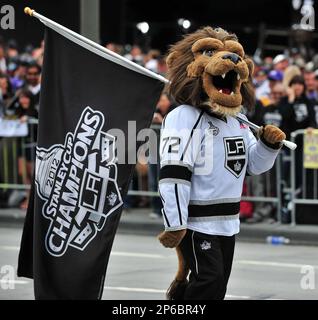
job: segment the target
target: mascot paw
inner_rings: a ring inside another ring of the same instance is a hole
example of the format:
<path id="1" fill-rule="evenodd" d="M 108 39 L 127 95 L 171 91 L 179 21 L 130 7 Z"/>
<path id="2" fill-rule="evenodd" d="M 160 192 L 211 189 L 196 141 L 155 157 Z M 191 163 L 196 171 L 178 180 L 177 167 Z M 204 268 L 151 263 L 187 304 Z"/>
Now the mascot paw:
<path id="1" fill-rule="evenodd" d="M 182 229 L 184 230 L 172 231 L 165 231 L 161 233 L 158 237 L 158 238 L 160 242 L 164 247 L 171 248 L 177 247 L 179 245 L 186 233 L 186 229 Z"/>
<path id="2" fill-rule="evenodd" d="M 272 125 L 265 125 L 267 126 L 261 128 L 260 131 L 260 135 L 259 133 L 261 140 L 262 140 L 275 147 L 280 147 L 283 140 L 286 139 L 286 136 L 284 132 L 277 127 Z"/>
<path id="3" fill-rule="evenodd" d="M 167 300 L 184 300 L 184 295 L 186 288 L 188 284 L 188 280 L 187 279 L 180 281 L 176 279 L 170 284 L 170 285 L 166 293 L 166 296 Z"/>

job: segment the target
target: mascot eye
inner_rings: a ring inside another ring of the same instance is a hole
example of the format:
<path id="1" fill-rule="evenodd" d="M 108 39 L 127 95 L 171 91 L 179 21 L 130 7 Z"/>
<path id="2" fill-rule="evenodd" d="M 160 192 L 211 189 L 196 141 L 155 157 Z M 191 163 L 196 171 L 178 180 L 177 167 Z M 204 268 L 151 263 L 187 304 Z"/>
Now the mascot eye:
<path id="1" fill-rule="evenodd" d="M 208 50 L 205 50 L 201 53 L 204 55 L 211 57 L 214 53 L 214 51 L 210 49 L 206 49 Z"/>

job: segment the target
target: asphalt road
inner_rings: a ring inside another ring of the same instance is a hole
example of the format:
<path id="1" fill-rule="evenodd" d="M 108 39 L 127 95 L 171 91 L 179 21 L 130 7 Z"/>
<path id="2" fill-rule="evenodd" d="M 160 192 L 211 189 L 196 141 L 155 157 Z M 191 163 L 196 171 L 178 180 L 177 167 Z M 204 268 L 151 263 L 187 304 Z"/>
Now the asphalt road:
<path id="1" fill-rule="evenodd" d="M 291 246 L 276 246 L 265 244 L 252 244 L 240 242 L 237 244 L 233 269 L 228 288 L 226 299 L 318 299 L 318 276 L 314 277 L 318 270 L 318 260 L 317 247 Z M 117 234 L 109 264 L 108 269 L 103 299 L 125 300 L 130 299 L 143 300 L 164 299 L 165 291 L 173 277 L 176 269 L 176 258 L 173 250 L 162 248 L 155 237 L 123 234 Z M 18 252 L 21 233 L 21 228 L 0 228 L 0 299 L 33 299 L 33 289 L 31 280 L 17 277 L 9 282 L 13 288 L 5 289 L 9 286 L 6 278 L 7 266 L 12 266 L 16 270 Z"/>

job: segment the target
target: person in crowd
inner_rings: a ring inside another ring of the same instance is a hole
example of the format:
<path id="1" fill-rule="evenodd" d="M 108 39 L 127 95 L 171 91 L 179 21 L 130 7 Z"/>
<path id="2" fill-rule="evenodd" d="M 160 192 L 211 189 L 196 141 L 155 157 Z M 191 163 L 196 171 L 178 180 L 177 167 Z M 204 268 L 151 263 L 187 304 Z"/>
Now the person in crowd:
<path id="1" fill-rule="evenodd" d="M 264 70 L 264 75 L 261 75 L 263 81 L 261 85 L 261 86 L 256 88 L 256 95 L 257 99 L 259 99 L 263 106 L 266 107 L 271 103 L 270 98 L 270 94 L 272 90 L 276 83 L 278 83 L 282 82 L 283 78 L 283 72 L 278 70 L 272 70 L 268 72 L 268 75 Z M 265 74 L 266 74 L 266 78 L 265 79 Z"/>
<path id="2" fill-rule="evenodd" d="M 315 76 L 316 90 L 318 90 L 318 70 L 317 68 L 314 72 Z"/>
<path id="3" fill-rule="evenodd" d="M 144 61 L 143 54 L 141 48 L 137 45 L 133 45 L 130 51 L 130 53 L 126 54 L 125 57 L 133 62 L 134 62 L 140 65 L 143 65 L 143 59 Z"/>
<path id="4" fill-rule="evenodd" d="M 37 129 L 35 124 L 28 124 L 29 132 L 27 137 L 23 138 L 23 143 L 21 142 L 21 147 L 19 150 L 18 166 L 18 170 L 19 174 L 22 179 L 23 184 L 30 185 L 33 173 L 35 157 L 35 145 L 37 134 Z M 19 95 L 18 106 L 16 110 L 16 115 L 21 123 L 27 123 L 30 118 L 38 118 L 38 113 L 35 107 L 34 96 L 31 92 L 26 90 L 22 90 Z M 29 192 L 27 197 L 21 204 L 20 209 L 27 209 L 29 198 Z"/>
<path id="5" fill-rule="evenodd" d="M 159 50 L 151 50 L 145 55 L 144 60 L 144 64 L 146 68 L 156 73 L 158 73 L 158 58 L 159 58 L 161 53 L 160 52 Z"/>
<path id="6" fill-rule="evenodd" d="M 280 104 L 281 100 L 286 94 L 284 86 L 281 81 L 276 81 L 273 85 L 271 89 L 270 96 L 270 104 L 265 108 L 261 106 L 256 107 L 255 115 L 258 115 L 257 124 L 261 126 L 268 125 L 274 125 L 281 128 L 282 124 L 283 116 L 280 109 Z M 266 174 L 269 176 L 266 182 L 264 175 L 250 177 L 248 181 L 247 190 L 255 196 L 271 196 L 275 195 L 276 183 L 276 174 L 275 170 L 272 170 Z M 253 216 L 244 220 L 248 223 L 252 223 L 261 222 L 265 220 L 268 221 L 276 220 L 278 218 L 272 214 L 277 210 L 275 205 L 271 203 L 258 202 L 254 204 Z M 268 195 L 266 192 L 265 187 L 266 183 L 270 183 L 270 189 L 272 194 Z"/>
<path id="7" fill-rule="evenodd" d="M 311 127 L 315 128 L 317 125 L 315 119 L 315 115 L 312 102 L 306 95 L 306 86 L 304 78 L 301 76 L 295 76 L 290 82 L 287 91 L 287 96 L 282 99 L 280 105 L 281 111 L 283 115 L 282 127 L 287 136 L 290 137 L 290 133 L 299 129 L 305 129 Z"/>
<path id="8" fill-rule="evenodd" d="M 15 112 L 15 115 L 19 118 L 21 122 L 25 122 L 27 121 L 29 117 L 36 118 L 38 117 L 38 112 L 35 107 L 35 101 L 34 96 L 32 92 L 26 89 L 23 89 L 19 94 L 18 106 Z"/>
<path id="9" fill-rule="evenodd" d="M 254 108 L 248 111 L 244 109 L 244 112 L 249 120 L 259 126 L 261 126 L 263 123 L 263 116 L 265 108 L 261 101 L 256 99 Z"/>
<path id="10" fill-rule="evenodd" d="M 24 89 L 25 89 L 31 92 L 33 96 L 33 100 L 35 105 L 35 107 L 38 111 L 39 107 L 40 92 L 41 86 L 41 82 L 40 84 L 41 78 L 41 68 L 38 64 L 34 63 L 32 63 L 27 67 L 26 74 L 26 81 Z"/>
<path id="11" fill-rule="evenodd" d="M 268 74 L 267 79 L 268 77 L 268 81 L 269 91 L 268 96 L 263 98 L 262 100 L 264 107 L 266 107 L 271 104 L 271 94 L 273 90 L 273 88 L 277 83 L 281 83 L 283 79 L 283 72 L 278 70 L 271 70 Z M 266 98 L 268 99 L 265 99 Z"/>
<path id="12" fill-rule="evenodd" d="M 167 94 L 167 93 L 163 92 L 160 97 L 153 118 L 151 129 L 155 131 L 157 138 L 157 149 L 155 155 L 150 155 L 148 170 L 148 181 L 149 185 L 148 187 L 150 191 L 158 192 L 158 184 L 160 167 L 159 160 L 159 152 L 160 132 L 160 128 L 164 118 L 173 108 L 172 103 Z M 161 217 L 161 212 L 162 206 L 160 198 L 156 197 L 152 197 L 151 205 L 152 211 L 149 216 L 154 219 Z"/>
<path id="13" fill-rule="evenodd" d="M 166 61 L 164 56 L 160 56 L 158 59 L 158 73 L 162 75 L 162 76 L 166 76 L 167 72 L 167 66 Z"/>
<path id="14" fill-rule="evenodd" d="M 318 96 L 317 85 L 316 76 L 314 71 L 305 71 L 304 74 L 304 78 L 306 86 L 306 95 L 309 99 L 314 101 L 318 101 Z"/>
<path id="15" fill-rule="evenodd" d="M 8 70 L 8 74 L 10 77 L 10 81 L 14 91 L 15 92 L 24 86 L 25 82 L 26 72 L 27 66 L 24 64 L 18 59 L 16 61 L 12 61 L 9 63 Z"/>
<path id="16" fill-rule="evenodd" d="M 263 63 L 264 67 L 268 70 L 271 70 L 273 65 L 273 58 L 270 56 L 266 56 L 265 58 L 264 56 Z"/>
<path id="17" fill-rule="evenodd" d="M 281 128 L 285 131 L 288 140 L 290 138 L 290 133 L 299 129 L 317 128 L 314 106 L 313 102 L 306 96 L 306 86 L 304 78 L 301 76 L 295 76 L 291 81 L 287 90 L 287 96 L 281 100 L 280 107 L 282 114 L 282 124 Z M 296 183 L 297 187 L 301 188 L 302 182 L 303 154 L 303 140 L 301 135 L 299 135 L 295 142 L 298 146 L 296 150 L 296 166 L 295 170 L 296 176 Z"/>
<path id="18" fill-rule="evenodd" d="M 154 117 L 159 116 L 161 116 L 161 119 L 163 120 L 164 117 L 175 107 L 173 103 L 166 92 L 163 92 L 161 95 L 159 100 L 157 106 L 154 116 Z M 159 122 L 161 125 L 162 121 L 159 121 Z"/>
<path id="19" fill-rule="evenodd" d="M 5 73 L 6 73 L 7 69 L 7 63 L 5 49 L 4 41 L 3 43 L 0 39 L 0 72 Z"/>
<path id="20" fill-rule="evenodd" d="M 105 45 L 106 49 L 108 49 L 118 54 L 122 54 L 123 52 L 123 46 L 119 44 L 111 42 Z"/>
<path id="21" fill-rule="evenodd" d="M 35 62 L 40 66 L 44 65 L 43 64 L 44 50 L 44 40 L 42 40 L 39 48 L 34 49 L 32 52 L 32 56 Z"/>
<path id="22" fill-rule="evenodd" d="M 12 98 L 13 94 L 12 88 L 9 77 L 6 75 L 2 73 L 0 73 L 0 118 L 5 116 L 7 111 L 7 107 L 11 98 Z"/>
<path id="23" fill-rule="evenodd" d="M 283 119 L 282 113 L 279 106 L 280 106 L 281 99 L 286 95 L 286 91 L 284 85 L 280 82 L 276 82 L 272 88 L 270 95 L 270 104 L 265 108 L 264 109 L 262 117 L 263 117 L 262 121 L 262 125 L 267 125 L 271 124 L 281 128 L 282 124 L 282 117 Z"/>
<path id="24" fill-rule="evenodd" d="M 302 75 L 302 72 L 300 67 L 296 65 L 289 65 L 285 70 L 283 76 L 283 80 L 282 82 L 284 86 L 285 90 L 289 87 L 289 84 L 292 79 L 297 75 L 299 76 Z"/>
<path id="25" fill-rule="evenodd" d="M 314 100 L 313 101 L 315 114 L 315 118 L 317 125 L 318 123 L 318 99 Z M 318 69 L 314 71 L 315 75 L 315 86 L 317 92 L 318 90 Z"/>
<path id="26" fill-rule="evenodd" d="M 257 99 L 260 100 L 265 97 L 268 97 L 270 92 L 269 81 L 267 77 L 268 70 L 263 67 L 261 67 L 255 72 L 254 77 L 255 94 Z"/>
<path id="27" fill-rule="evenodd" d="M 29 62 L 20 56 L 16 69 L 12 71 L 10 81 L 13 87 L 14 95 L 10 101 L 7 107 L 7 111 L 9 116 L 10 116 L 16 113 L 16 110 L 19 106 L 19 96 L 22 90 L 26 90 L 32 93 L 35 106 L 37 110 L 39 109 L 40 87 L 41 67 L 33 61 Z"/>
<path id="28" fill-rule="evenodd" d="M 6 54 L 9 61 L 17 59 L 19 55 L 18 47 L 18 43 L 13 39 L 12 39 L 8 41 L 7 50 Z"/>
<path id="29" fill-rule="evenodd" d="M 289 61 L 288 57 L 284 54 L 278 54 L 273 60 L 272 65 L 273 63 L 273 69 L 279 71 L 284 72 L 289 65 Z"/>

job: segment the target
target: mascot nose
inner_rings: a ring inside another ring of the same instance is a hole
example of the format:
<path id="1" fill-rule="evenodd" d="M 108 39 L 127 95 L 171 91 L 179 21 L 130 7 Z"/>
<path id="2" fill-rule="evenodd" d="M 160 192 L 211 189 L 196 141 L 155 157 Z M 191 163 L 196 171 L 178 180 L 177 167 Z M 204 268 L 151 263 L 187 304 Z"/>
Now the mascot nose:
<path id="1" fill-rule="evenodd" d="M 231 60 L 234 64 L 237 64 L 240 60 L 241 62 L 241 59 L 237 54 L 233 53 L 228 53 L 230 54 L 226 54 L 221 58 L 223 59 L 227 59 Z"/>

